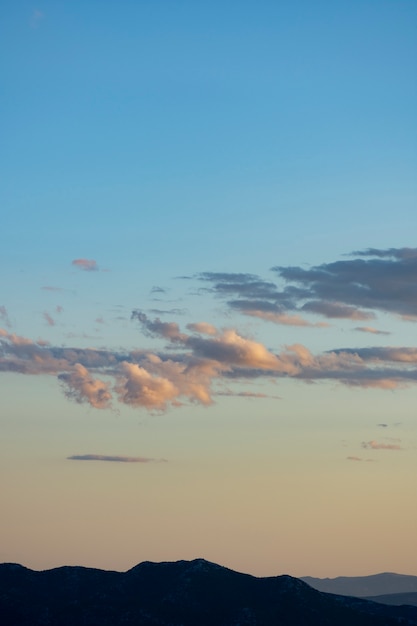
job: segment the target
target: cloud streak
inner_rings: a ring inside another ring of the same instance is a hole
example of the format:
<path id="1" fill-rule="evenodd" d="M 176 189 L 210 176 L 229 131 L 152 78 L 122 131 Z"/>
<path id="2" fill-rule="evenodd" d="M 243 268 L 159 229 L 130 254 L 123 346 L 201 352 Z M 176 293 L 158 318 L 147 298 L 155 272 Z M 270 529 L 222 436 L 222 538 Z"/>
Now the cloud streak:
<path id="1" fill-rule="evenodd" d="M 143 463 L 162 462 L 166 462 L 165 459 L 157 459 L 145 457 L 118 456 L 107 455 L 87 454 L 82 455 L 74 455 L 67 457 L 67 460 L 84 461 L 101 461 L 108 462 L 131 463 Z"/>
<path id="2" fill-rule="evenodd" d="M 404 449 L 398 444 L 390 444 L 378 442 L 374 440 L 373 440 L 366 442 L 362 442 L 362 447 L 366 449 L 379 450 L 387 450 L 396 451 Z"/>

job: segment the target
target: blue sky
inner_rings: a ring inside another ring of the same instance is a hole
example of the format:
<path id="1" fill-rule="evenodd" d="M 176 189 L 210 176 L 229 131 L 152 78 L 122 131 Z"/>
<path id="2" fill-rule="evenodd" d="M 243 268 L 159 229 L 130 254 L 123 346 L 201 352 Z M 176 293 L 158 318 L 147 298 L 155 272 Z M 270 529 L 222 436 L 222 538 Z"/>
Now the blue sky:
<path id="1" fill-rule="evenodd" d="M 335 575 L 398 571 L 415 574 L 416 553 L 412 551 L 417 509 L 410 495 L 416 488 L 416 199 L 417 9 L 414 2 L 301 2 L 80 2 L 6 3 L 0 24 L 2 107 L 0 276 L 1 280 L 2 471 L 7 510 L 0 559 L 40 568 L 70 563 L 124 569 L 140 561 L 201 557 L 256 574 Z M 74 520 L 73 509 L 85 514 Z"/>

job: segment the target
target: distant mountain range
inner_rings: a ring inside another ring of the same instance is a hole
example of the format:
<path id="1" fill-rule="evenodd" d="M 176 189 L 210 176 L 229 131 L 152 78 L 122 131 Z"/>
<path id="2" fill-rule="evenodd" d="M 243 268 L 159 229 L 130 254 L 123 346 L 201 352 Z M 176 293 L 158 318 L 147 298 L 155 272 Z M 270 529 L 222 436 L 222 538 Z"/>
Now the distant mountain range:
<path id="1" fill-rule="evenodd" d="M 300 579 L 315 589 L 322 592 L 343 595 L 366 598 L 375 601 L 391 605 L 398 605 L 407 604 L 417 606 L 417 576 L 404 575 L 392 573 L 382 573 L 374 575 L 357 577 L 320 578 L 304 577 Z"/>
<path id="2" fill-rule="evenodd" d="M 301 580 L 287 576 L 260 578 L 236 572 L 201 559 L 168 563 L 142 563 L 124 573 L 79 567 L 65 567 L 37 572 L 15 564 L 0 564 L 0 625 L 6 626 L 236 626 L 417 626 L 417 608 L 409 606 L 400 607 L 388 606 L 363 599 L 323 593 L 314 589 Z"/>

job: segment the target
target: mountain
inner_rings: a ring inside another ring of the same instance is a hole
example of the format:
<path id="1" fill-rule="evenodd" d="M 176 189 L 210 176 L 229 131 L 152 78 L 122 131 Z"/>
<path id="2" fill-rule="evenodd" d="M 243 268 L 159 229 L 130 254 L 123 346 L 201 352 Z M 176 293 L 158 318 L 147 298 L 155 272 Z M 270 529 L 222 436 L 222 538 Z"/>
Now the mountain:
<path id="1" fill-rule="evenodd" d="M 417 592 L 406 592 L 400 593 L 386 594 L 368 597 L 365 598 L 368 600 L 378 602 L 389 605 L 398 606 L 404 605 L 417 606 Z"/>
<path id="2" fill-rule="evenodd" d="M 65 567 L 37 572 L 15 564 L 0 564 L 0 623 L 4 626 L 131 626 L 333 626 L 417 626 L 417 608 L 386 606 L 361 599 L 330 595 L 314 590 L 301 580 L 287 576 L 259 578 L 239 573 L 201 559 L 168 563 L 141 563 L 125 573 L 78 567 Z"/>
<path id="3" fill-rule="evenodd" d="M 300 579 L 315 589 L 322 592 L 360 597 L 369 597 L 389 594 L 410 593 L 410 592 L 417 593 L 417 576 L 402 575 L 393 573 L 383 573 L 374 575 L 357 577 L 320 578 L 304 577 Z"/>

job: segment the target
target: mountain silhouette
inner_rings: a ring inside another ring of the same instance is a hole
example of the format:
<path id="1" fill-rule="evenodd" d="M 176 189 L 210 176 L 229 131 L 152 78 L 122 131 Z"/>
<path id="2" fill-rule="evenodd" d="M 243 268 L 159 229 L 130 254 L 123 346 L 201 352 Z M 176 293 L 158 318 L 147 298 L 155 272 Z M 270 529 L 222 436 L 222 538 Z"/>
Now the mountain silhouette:
<path id="1" fill-rule="evenodd" d="M 260 578 L 240 573 L 201 559 L 163 563 L 144 562 L 124 573 L 79 567 L 63 567 L 39 572 L 14 564 L 0 564 L 0 623 L 5 626 L 242 626 L 417 626 L 417 608 L 386 606 L 362 599 L 331 595 L 315 590 L 299 579 L 288 576 Z"/>

